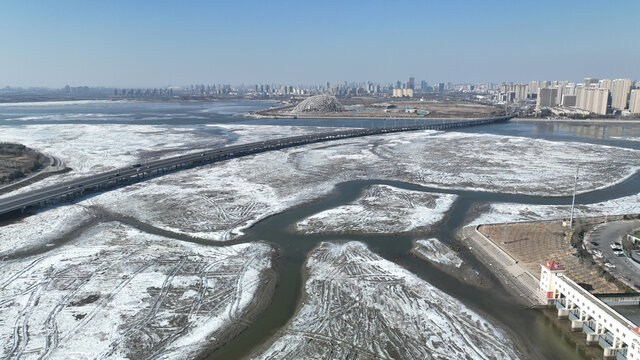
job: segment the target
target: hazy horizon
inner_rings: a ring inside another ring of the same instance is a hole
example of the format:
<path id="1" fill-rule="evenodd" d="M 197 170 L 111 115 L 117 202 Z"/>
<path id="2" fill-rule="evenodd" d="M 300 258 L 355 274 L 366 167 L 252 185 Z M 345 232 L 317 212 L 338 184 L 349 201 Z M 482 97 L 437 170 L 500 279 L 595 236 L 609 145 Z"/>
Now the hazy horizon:
<path id="1" fill-rule="evenodd" d="M 368 1 L 305 3 L 283 1 L 228 3 L 141 1 L 134 3 L 94 3 L 75 1 L 51 3 L 6 3 L 0 6 L 1 47 L 5 56 L 0 57 L 0 86 L 41 87 L 59 88 L 64 86 L 155 87 L 227 83 L 236 85 L 263 83 L 313 84 L 370 81 L 388 83 L 414 76 L 418 80 L 445 82 L 527 82 L 531 80 L 577 80 L 587 77 L 640 79 L 640 48 L 633 45 L 640 28 L 636 18 L 640 10 L 640 3 L 628 1 L 603 4 L 595 1 L 566 1 L 561 4 L 546 0 L 533 3 L 490 1 L 480 4 L 472 1 L 414 3 L 406 1 L 388 3 Z"/>

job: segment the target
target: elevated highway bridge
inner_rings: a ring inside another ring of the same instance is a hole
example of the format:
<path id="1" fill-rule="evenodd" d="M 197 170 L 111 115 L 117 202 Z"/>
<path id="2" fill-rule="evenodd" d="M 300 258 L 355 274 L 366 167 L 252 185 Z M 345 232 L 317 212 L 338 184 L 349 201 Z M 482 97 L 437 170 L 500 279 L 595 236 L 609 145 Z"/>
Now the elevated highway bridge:
<path id="1" fill-rule="evenodd" d="M 437 124 L 425 124 L 365 129 L 351 129 L 281 138 L 219 148 L 137 164 L 130 166 L 79 178 L 16 195 L 0 199 L 0 216 L 6 217 L 33 207 L 68 201 L 77 197 L 92 193 L 104 191 L 167 173 L 253 154 L 310 144 L 344 139 L 401 132 L 425 130 L 446 130 L 506 122 L 517 115 L 513 114 L 499 117 L 446 122 Z"/>

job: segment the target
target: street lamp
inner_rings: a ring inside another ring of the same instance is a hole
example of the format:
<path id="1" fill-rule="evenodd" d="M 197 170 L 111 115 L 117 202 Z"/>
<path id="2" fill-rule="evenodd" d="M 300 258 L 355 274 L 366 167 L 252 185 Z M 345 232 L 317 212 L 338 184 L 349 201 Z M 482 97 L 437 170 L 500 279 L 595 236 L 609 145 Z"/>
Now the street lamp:
<path id="1" fill-rule="evenodd" d="M 576 170 L 574 183 L 574 187 L 572 200 L 571 211 L 569 228 L 571 229 L 573 225 L 574 210 L 575 204 L 575 199 L 577 187 L 577 183 L 579 170 L 579 166 Z"/>

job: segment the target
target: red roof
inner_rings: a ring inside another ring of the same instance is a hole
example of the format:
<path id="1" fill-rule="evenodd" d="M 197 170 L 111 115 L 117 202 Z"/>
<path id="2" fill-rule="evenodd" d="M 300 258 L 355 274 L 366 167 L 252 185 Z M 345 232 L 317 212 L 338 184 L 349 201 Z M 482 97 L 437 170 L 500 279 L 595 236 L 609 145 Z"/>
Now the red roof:
<path id="1" fill-rule="evenodd" d="M 554 260 L 550 260 L 542 265 L 550 270 L 564 270 L 564 269 L 558 262 Z"/>
<path id="2" fill-rule="evenodd" d="M 639 335 L 640 335 L 640 327 L 637 327 L 632 330 Z"/>

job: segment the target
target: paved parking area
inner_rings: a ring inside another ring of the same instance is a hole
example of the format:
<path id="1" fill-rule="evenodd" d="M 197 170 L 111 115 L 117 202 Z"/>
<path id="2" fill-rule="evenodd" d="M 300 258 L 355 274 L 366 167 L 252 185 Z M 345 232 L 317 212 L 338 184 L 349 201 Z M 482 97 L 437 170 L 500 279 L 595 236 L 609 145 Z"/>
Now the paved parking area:
<path id="1" fill-rule="evenodd" d="M 595 250 L 601 251 L 602 257 L 593 256 L 595 260 L 601 264 L 610 263 L 616 267 L 607 269 L 617 277 L 621 278 L 633 285 L 640 291 L 640 264 L 639 264 L 624 256 L 616 256 L 610 246 L 615 242 L 621 242 L 624 236 L 635 229 L 640 228 L 640 220 L 632 220 L 628 221 L 619 221 L 602 224 L 587 235 L 586 248 L 593 254 Z"/>

